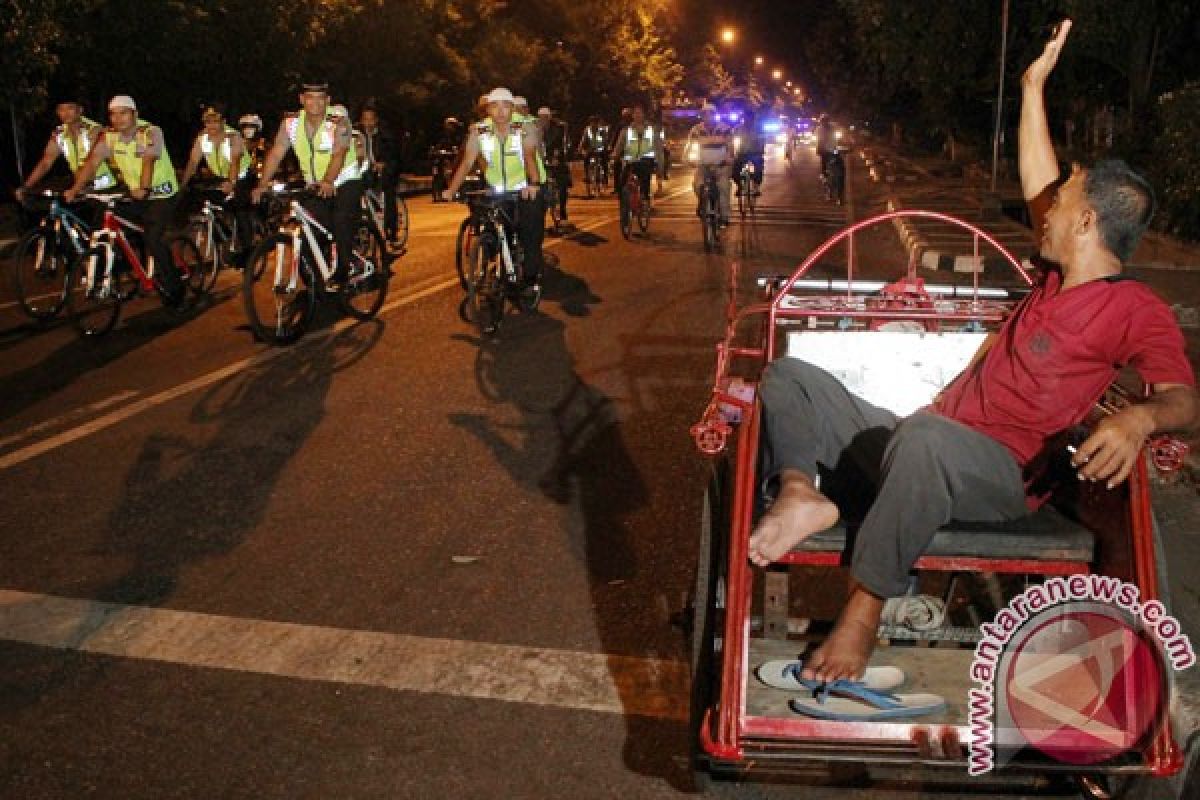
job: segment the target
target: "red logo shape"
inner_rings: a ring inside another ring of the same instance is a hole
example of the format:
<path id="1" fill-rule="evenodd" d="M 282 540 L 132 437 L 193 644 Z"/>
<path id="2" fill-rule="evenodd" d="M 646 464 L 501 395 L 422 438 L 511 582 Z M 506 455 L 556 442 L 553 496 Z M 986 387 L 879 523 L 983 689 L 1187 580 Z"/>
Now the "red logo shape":
<path id="1" fill-rule="evenodd" d="M 1114 757 L 1139 744 L 1163 714 L 1165 681 L 1161 660 L 1153 644 L 1120 617 L 1089 611 L 1065 611 L 1035 628 L 1013 655 L 1003 682 L 1011 719 L 1028 743 L 1061 763 L 1094 764 Z"/>

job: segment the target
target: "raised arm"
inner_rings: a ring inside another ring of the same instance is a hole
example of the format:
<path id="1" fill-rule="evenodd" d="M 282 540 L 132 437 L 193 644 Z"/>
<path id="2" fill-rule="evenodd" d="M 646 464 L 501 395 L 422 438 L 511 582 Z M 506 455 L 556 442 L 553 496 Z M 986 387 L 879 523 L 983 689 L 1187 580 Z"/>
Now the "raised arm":
<path id="1" fill-rule="evenodd" d="M 1018 157 L 1020 178 L 1024 197 L 1030 209 L 1032 225 L 1035 235 L 1040 236 L 1044 216 L 1052 202 L 1059 171 L 1046 117 L 1044 91 L 1046 81 L 1057 62 L 1072 25 L 1070 19 L 1064 19 L 1040 56 L 1028 67 L 1022 78 L 1022 98 L 1018 137 Z"/>

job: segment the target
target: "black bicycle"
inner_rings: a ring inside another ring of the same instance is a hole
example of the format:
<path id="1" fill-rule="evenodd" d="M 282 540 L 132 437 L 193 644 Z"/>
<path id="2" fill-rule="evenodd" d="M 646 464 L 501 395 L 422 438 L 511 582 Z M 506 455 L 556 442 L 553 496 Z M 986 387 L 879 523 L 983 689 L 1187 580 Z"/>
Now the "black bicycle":
<path id="1" fill-rule="evenodd" d="M 66 304 L 70 274 L 89 247 L 91 228 L 83 219 L 66 207 L 60 192 L 44 191 L 29 196 L 49 199 L 49 207 L 40 222 L 19 240 L 14 257 L 14 281 L 18 301 L 25 314 L 39 322 L 48 322 L 57 316 Z"/>
<path id="2" fill-rule="evenodd" d="M 464 285 L 466 294 L 460 306 L 460 314 L 465 321 L 474 323 L 482 335 L 494 335 L 498 330 L 503 318 L 506 303 L 516 306 L 522 313 L 536 310 L 541 298 L 541 286 L 535 283 L 525 284 L 523 280 L 524 251 L 517 235 L 518 197 L 516 193 L 497 194 L 487 191 L 476 191 L 462 194 L 470 210 L 467 250 L 460 279 Z"/>
<path id="3" fill-rule="evenodd" d="M 718 182 L 719 165 L 701 165 L 704 177 L 700 188 L 699 205 L 698 210 L 702 227 L 704 247 L 706 252 L 713 252 L 719 244 L 720 216 L 720 198 Z"/>

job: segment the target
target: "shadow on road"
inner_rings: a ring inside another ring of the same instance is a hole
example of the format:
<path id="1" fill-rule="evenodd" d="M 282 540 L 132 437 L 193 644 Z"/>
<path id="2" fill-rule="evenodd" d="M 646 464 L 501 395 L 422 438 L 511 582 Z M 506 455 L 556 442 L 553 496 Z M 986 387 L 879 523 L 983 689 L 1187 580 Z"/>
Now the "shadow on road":
<path id="1" fill-rule="evenodd" d="M 115 330 L 100 339 L 81 340 L 71 329 L 71 338 L 41 361 L 2 378 L 8 388 L 0 394 L 0 420 L 8 419 L 29 407 L 66 388 L 84 375 L 112 363 L 150 343 L 159 336 L 187 324 L 200 314 L 215 306 L 229 301 L 230 297 L 218 297 L 179 316 L 161 309 L 156 301 L 147 304 L 134 315 L 126 316 L 130 309 L 124 307 L 121 320 Z M 69 322 L 57 321 L 50 327 L 31 327 L 30 336 L 61 326 L 71 327 Z M 0 352 L 17 345 L 29 338 L 25 336 L 0 345 Z"/>
<path id="2" fill-rule="evenodd" d="M 95 595 L 101 601 L 154 606 L 171 596 L 182 572 L 192 562 L 230 552 L 260 522 L 269 505 L 278 478 L 325 416 L 325 399 L 336 373 L 363 357 L 379 341 L 385 325 L 374 320 L 255 366 L 211 388 L 192 410 L 191 423 L 218 425 L 199 447 L 188 438 L 165 433 L 151 435 L 126 478 L 126 494 L 110 516 L 105 553 L 125 555 L 131 563 L 125 575 Z"/>

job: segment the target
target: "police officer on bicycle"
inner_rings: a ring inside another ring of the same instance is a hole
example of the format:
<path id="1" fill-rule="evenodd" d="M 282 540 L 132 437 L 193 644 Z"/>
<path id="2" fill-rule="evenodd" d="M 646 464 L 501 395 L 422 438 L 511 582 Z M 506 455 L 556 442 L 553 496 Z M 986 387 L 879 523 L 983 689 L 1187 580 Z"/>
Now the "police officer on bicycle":
<path id="1" fill-rule="evenodd" d="M 285 115 L 264 165 L 262 174 L 253 195 L 255 202 L 259 201 L 288 152 L 294 151 L 306 182 L 314 193 L 302 199 L 301 204 L 326 228 L 332 228 L 339 256 L 334 281 L 344 281 L 348 276 L 347 266 L 353 249 L 357 224 L 361 216 L 362 188 L 359 160 L 347 115 L 332 113 L 327 82 L 303 83 L 299 97 L 303 109 Z"/>
<path id="2" fill-rule="evenodd" d="M 486 96 L 488 116 L 471 126 L 463 150 L 463 156 L 443 195 L 444 201 L 452 200 L 478 158 L 482 157 L 486 163 L 485 180 L 492 194 L 517 197 L 517 234 L 524 252 L 523 279 L 526 284 L 532 285 L 540 282 L 542 271 L 542 243 L 544 235 L 544 211 L 537 158 L 539 139 L 537 126 L 530 121 L 518 121 L 514 114 L 514 96 L 507 88 L 495 88 Z"/>
<path id="3" fill-rule="evenodd" d="M 630 107 L 630 119 L 626 127 L 619 132 L 615 140 L 616 153 L 619 157 L 619 171 L 616 177 L 615 189 L 620 192 L 626 180 L 626 170 L 632 169 L 638 180 L 643 197 L 649 198 L 652 177 L 658 168 L 658 159 L 661 143 L 656 126 L 647 121 L 644 106 L 639 102 Z"/>

